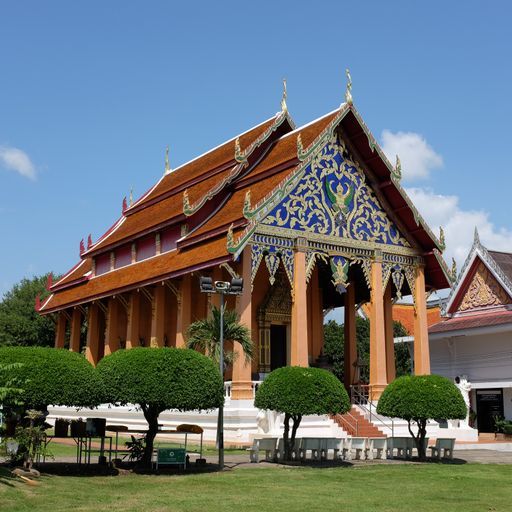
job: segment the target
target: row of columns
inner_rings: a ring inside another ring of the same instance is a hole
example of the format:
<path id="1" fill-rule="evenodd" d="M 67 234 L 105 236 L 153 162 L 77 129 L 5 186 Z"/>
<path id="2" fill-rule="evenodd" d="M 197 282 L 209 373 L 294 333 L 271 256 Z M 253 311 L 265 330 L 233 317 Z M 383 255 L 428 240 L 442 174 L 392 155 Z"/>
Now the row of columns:
<path id="1" fill-rule="evenodd" d="M 120 348 L 119 343 L 120 339 L 125 339 L 127 349 L 140 346 L 141 323 L 142 319 L 141 310 L 143 298 L 142 292 L 133 290 L 129 295 L 128 300 L 124 297 L 109 297 L 106 307 L 99 301 L 90 303 L 86 313 L 79 305 L 73 309 L 71 315 L 66 311 L 59 312 L 57 319 L 55 342 L 55 348 L 64 348 L 66 342 L 68 321 L 70 321 L 69 336 L 69 350 L 79 353 L 82 324 L 85 315 L 87 315 L 87 329 L 85 351 L 85 356 L 91 364 L 96 365 L 104 355 L 108 355 Z M 165 330 L 167 314 L 170 308 L 166 301 L 166 286 L 157 284 L 150 295 L 152 308 L 149 345 L 155 347 L 161 347 L 165 346 L 166 337 Z M 175 347 L 185 347 L 185 334 L 191 322 L 191 278 L 188 274 L 181 281 L 177 303 L 176 319 L 172 324 L 173 330 L 176 334 Z"/>
<path id="2" fill-rule="evenodd" d="M 390 285 L 383 291 L 382 272 L 382 261 L 378 257 L 372 262 L 371 275 L 370 327 L 370 385 L 372 398 L 378 398 L 388 383 L 395 379 L 394 348 L 391 291 Z M 114 297 L 110 298 L 106 307 L 105 345 L 100 346 L 101 332 L 100 303 L 92 303 L 89 307 L 86 352 L 86 358 L 95 365 L 103 355 L 107 355 L 119 348 L 119 316 L 126 308 L 126 348 L 138 347 L 141 318 L 141 293 L 133 290 L 126 305 Z M 294 271 L 291 322 L 291 342 L 290 365 L 307 367 L 309 363 L 308 337 L 308 301 L 306 275 L 306 252 L 300 245 L 294 256 Z M 430 374 L 424 272 L 424 268 L 418 267 L 415 280 L 414 357 L 416 374 Z M 355 285 L 348 286 L 345 298 L 345 376 L 347 389 L 353 384 L 357 361 Z M 257 332 L 253 312 L 251 282 L 251 245 L 242 252 L 240 272 L 245 284 L 242 294 L 237 301 L 236 308 L 241 320 L 253 333 L 253 343 L 257 342 Z M 191 323 L 192 303 L 192 286 L 190 274 L 181 279 L 177 304 L 175 347 L 185 347 L 185 332 Z M 232 399 L 252 399 L 252 364 L 246 361 L 240 345 L 235 343 L 234 350 L 236 354 L 232 372 Z M 154 286 L 152 297 L 151 334 L 150 345 L 157 347 L 165 345 L 166 290 L 164 286 Z M 78 351 L 80 344 L 81 310 L 77 308 L 72 311 L 70 337 L 70 350 Z M 67 313 L 60 312 L 56 332 L 56 347 L 64 347 L 65 342 Z"/>

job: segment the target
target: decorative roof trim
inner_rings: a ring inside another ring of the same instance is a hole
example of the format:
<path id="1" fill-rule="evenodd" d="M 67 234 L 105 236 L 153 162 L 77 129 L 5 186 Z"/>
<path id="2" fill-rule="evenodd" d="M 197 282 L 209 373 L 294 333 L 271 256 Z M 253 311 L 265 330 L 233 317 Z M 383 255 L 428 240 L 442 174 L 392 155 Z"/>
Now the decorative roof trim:
<path id="1" fill-rule="evenodd" d="M 443 316 L 452 316 L 451 310 L 454 306 L 454 302 L 463 286 L 476 258 L 479 257 L 484 264 L 510 297 L 512 297 L 512 283 L 488 251 L 481 243 L 477 229 L 475 227 L 475 232 L 473 244 L 460 272 L 454 283 L 451 291 L 448 297 L 445 311 L 443 312 Z"/>
<path id="2" fill-rule="evenodd" d="M 186 189 L 183 195 L 183 212 L 186 216 L 190 216 L 196 213 L 205 203 L 216 195 L 240 175 L 241 173 L 249 164 L 248 160 L 251 155 L 287 120 L 293 129 L 295 126 L 287 111 L 277 113 L 274 123 L 257 138 L 243 151 L 240 148 L 239 137 L 235 138 L 234 158 L 238 163 L 226 177 L 213 188 L 208 191 L 197 203 L 191 206 Z"/>

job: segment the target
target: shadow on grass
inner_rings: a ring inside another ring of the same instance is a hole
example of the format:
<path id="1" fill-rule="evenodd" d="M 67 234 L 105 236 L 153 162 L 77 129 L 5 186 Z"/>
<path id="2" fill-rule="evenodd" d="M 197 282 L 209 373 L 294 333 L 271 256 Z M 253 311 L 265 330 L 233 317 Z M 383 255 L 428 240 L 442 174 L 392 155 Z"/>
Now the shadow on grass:
<path id="1" fill-rule="evenodd" d="M 11 473 L 10 469 L 5 467 L 0 467 L 0 485 L 4 485 L 10 487 L 14 487 L 15 485 L 16 480 Z"/>

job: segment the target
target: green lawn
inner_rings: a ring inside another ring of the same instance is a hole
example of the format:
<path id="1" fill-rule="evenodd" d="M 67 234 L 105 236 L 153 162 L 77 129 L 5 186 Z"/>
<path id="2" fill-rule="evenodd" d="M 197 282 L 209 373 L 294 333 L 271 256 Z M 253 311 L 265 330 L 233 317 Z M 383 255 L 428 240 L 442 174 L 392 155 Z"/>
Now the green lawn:
<path id="1" fill-rule="evenodd" d="M 0 509 L 11 512 L 24 511 L 106 511 L 209 511 L 305 511 L 398 512 L 504 511 L 510 510 L 512 495 L 510 484 L 510 465 L 446 465 L 440 464 L 398 465 L 316 468 L 243 467 L 219 473 L 167 476 L 125 474 L 112 477 L 96 477 L 42 476 L 39 487 L 30 487 L 24 484 L 0 479 Z"/>

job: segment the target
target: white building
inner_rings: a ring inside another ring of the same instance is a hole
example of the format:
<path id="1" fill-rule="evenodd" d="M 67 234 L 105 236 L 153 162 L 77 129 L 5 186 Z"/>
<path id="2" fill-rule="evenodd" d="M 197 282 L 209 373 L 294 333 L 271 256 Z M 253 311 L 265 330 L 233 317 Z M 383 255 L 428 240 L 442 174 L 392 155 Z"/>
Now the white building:
<path id="1" fill-rule="evenodd" d="M 443 321 L 429 328 L 431 372 L 454 379 L 458 376 L 468 381 L 469 395 L 471 411 L 469 424 L 474 424 L 479 432 L 494 432 L 494 415 L 512 419 L 512 253 L 507 253 L 487 250 L 480 242 L 477 231 L 475 231 L 475 239 L 468 257 L 448 299 Z"/>

